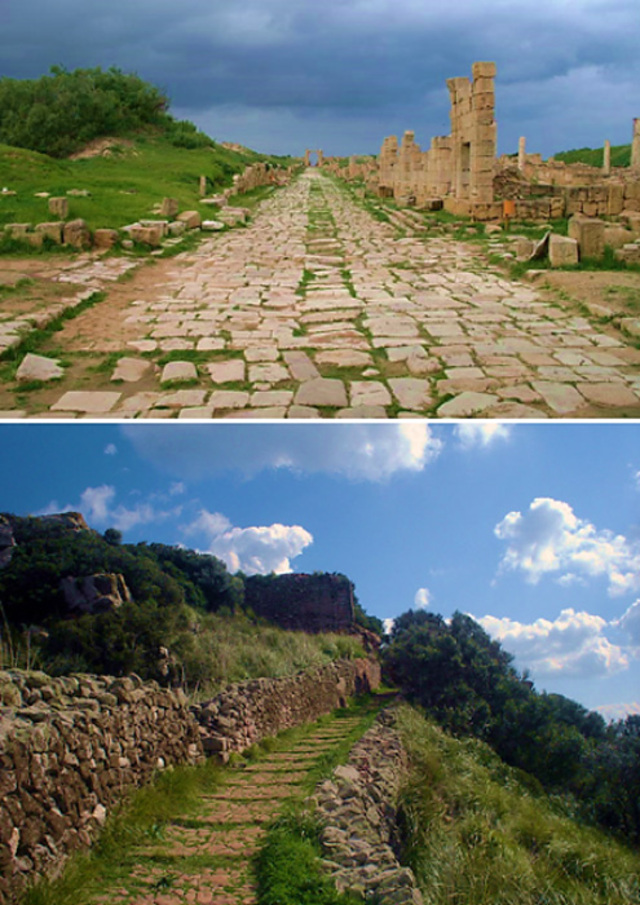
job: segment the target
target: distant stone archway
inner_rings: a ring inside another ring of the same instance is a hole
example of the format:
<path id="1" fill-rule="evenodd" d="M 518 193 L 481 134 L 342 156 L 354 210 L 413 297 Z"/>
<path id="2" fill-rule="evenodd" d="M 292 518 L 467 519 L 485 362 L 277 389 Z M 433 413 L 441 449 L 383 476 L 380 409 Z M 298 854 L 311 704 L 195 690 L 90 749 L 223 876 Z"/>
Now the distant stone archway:
<path id="1" fill-rule="evenodd" d="M 312 162 L 312 155 L 315 154 L 317 161 L 315 166 L 320 167 L 322 166 L 323 162 L 323 151 L 320 149 L 312 150 L 314 149 L 307 149 L 305 152 L 305 166 L 308 167 L 314 166 Z"/>

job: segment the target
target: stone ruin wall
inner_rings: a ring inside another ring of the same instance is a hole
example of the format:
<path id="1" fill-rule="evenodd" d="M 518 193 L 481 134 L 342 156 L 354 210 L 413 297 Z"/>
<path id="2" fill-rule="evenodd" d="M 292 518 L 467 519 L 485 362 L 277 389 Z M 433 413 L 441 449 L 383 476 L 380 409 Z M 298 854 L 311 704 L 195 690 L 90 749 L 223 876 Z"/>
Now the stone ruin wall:
<path id="1" fill-rule="evenodd" d="M 120 678 L 79 675 L 54 679 L 41 672 L 0 671 L 0 905 L 13 903 L 27 884 L 42 876 L 56 876 L 70 852 L 90 846 L 111 809 L 124 798 L 128 791 L 150 780 L 159 769 L 178 764 L 197 764 L 203 760 L 205 750 L 226 760 L 230 751 L 238 751 L 280 730 L 316 718 L 344 705 L 350 696 L 375 688 L 380 680 L 380 666 L 375 660 L 339 661 L 298 676 L 256 680 L 227 688 L 208 703 L 190 708 L 181 690 L 168 690 L 134 676 Z"/>
<path id="2" fill-rule="evenodd" d="M 222 692 L 210 701 L 194 706 L 193 712 L 199 724 L 202 743 L 206 753 L 215 755 L 226 762 L 231 752 L 239 752 L 267 737 L 294 726 L 313 721 L 339 707 L 344 706 L 350 698 L 374 689 L 381 683 L 380 664 L 376 659 L 359 658 L 352 660 L 341 660 L 291 676 L 276 678 L 261 678 L 238 684 Z"/>
<path id="3" fill-rule="evenodd" d="M 590 217 L 617 217 L 625 212 L 640 212 L 640 119 L 634 119 L 630 168 L 610 167 L 610 144 L 605 142 L 602 167 L 593 167 L 578 163 L 570 164 L 551 158 L 544 162 L 539 154 L 526 154 L 526 139 L 520 138 L 518 158 L 505 155 L 497 159 L 497 126 L 494 118 L 496 65 L 490 62 L 476 62 L 472 68 L 472 80 L 462 77 L 446 80 L 450 96 L 451 134 L 432 138 L 429 150 L 423 151 L 416 142 L 413 131 L 406 131 L 400 144 L 395 136 L 384 138 L 376 166 L 362 172 L 336 165 L 331 168 L 336 174 L 349 179 L 364 179 L 367 186 L 381 197 L 393 198 L 399 204 L 426 209 L 444 208 L 454 214 L 471 216 L 480 221 L 503 219 L 503 200 L 516 200 L 514 215 L 519 219 L 545 220 L 580 214 Z"/>
<path id="4" fill-rule="evenodd" d="M 353 632 L 355 622 L 353 586 L 345 576 L 328 574 L 308 575 L 300 573 L 291 573 L 270 578 L 268 583 L 261 581 L 259 577 L 247 579 L 245 583 L 245 605 L 253 610 L 255 614 L 289 630 L 299 630 L 312 633 L 329 632 Z"/>

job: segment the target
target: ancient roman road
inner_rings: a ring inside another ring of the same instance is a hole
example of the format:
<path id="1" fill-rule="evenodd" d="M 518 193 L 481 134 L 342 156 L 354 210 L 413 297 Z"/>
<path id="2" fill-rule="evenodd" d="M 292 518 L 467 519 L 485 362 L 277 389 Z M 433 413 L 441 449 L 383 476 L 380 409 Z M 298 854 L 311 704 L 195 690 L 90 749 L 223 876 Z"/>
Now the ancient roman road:
<path id="1" fill-rule="evenodd" d="M 213 794 L 203 796 L 197 815 L 178 816 L 166 826 L 154 841 L 146 840 L 126 854 L 132 868 L 126 881 L 120 878 L 91 899 L 94 905 L 255 905 L 256 893 L 253 859 L 263 843 L 266 827 L 283 808 L 286 802 L 304 797 L 311 791 L 304 786 L 310 772 L 353 732 L 364 732 L 365 724 L 359 716 L 348 716 L 328 722 L 322 721 L 309 727 L 309 732 L 292 744 L 284 745 L 243 770 L 225 770 L 220 788 Z"/>
<path id="2" fill-rule="evenodd" d="M 138 271 L 131 281 L 112 285 L 106 299 L 72 320 L 51 340 L 68 365 L 62 379 L 19 396 L 19 405 L 1 415 L 22 417 L 342 418 L 435 417 L 529 418 L 605 416 L 640 413 L 640 353 L 623 335 L 525 283 L 511 281 L 489 265 L 473 246 L 448 238 L 401 234 L 390 223 L 378 221 L 347 192 L 318 170 L 308 170 L 292 184 L 265 199 L 248 227 L 212 236 L 195 250 Z"/>

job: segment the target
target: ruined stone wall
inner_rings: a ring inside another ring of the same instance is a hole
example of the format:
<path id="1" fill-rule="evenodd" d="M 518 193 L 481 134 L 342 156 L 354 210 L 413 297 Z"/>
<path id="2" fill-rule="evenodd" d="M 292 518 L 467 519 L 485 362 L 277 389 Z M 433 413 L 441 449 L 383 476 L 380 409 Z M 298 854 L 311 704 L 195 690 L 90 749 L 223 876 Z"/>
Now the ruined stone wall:
<path id="1" fill-rule="evenodd" d="M 28 880 L 58 871 L 69 852 L 89 845 L 109 812 L 128 789 L 141 785 L 164 765 L 199 762 L 204 756 L 197 726 L 181 692 L 163 690 L 155 683 L 144 683 L 136 677 L 118 678 L 87 676 L 52 678 L 42 672 L 0 671 L 0 903 L 12 902 Z"/>
<path id="2" fill-rule="evenodd" d="M 315 797 L 319 813 L 325 825 L 321 837 L 325 867 L 340 892 L 350 892 L 362 899 L 372 899 L 381 905 L 421 905 L 423 899 L 412 871 L 400 863 L 397 856 L 399 845 L 397 818 L 397 805 L 401 785 L 406 778 L 408 758 L 395 728 L 393 710 L 382 711 L 374 725 L 353 748 L 347 765 L 336 768 L 331 777 L 317 787 Z"/>
<path id="3" fill-rule="evenodd" d="M 176 764 L 195 764 L 204 760 L 204 751 L 227 761 L 230 751 L 241 751 L 252 744 L 283 729 L 314 720 L 342 705 L 351 697 L 378 687 L 381 667 L 375 659 L 340 660 L 295 676 L 255 680 L 231 686 L 207 703 L 189 708 L 183 692 L 162 689 L 154 682 L 143 682 L 137 677 L 114 678 L 79 675 L 54 679 L 41 672 L 0 671 L 0 905 L 12 904 L 26 884 L 39 877 L 57 874 L 71 851 L 89 846 L 115 804 L 131 789 L 148 781 L 157 770 Z"/>
<path id="4" fill-rule="evenodd" d="M 290 180 L 291 174 L 291 169 L 276 168 L 271 167 L 267 164 L 260 162 L 247 167 L 241 174 L 234 175 L 233 180 L 233 193 L 242 194 L 260 186 L 267 185 L 284 185 Z"/>
<path id="5" fill-rule="evenodd" d="M 352 584 L 345 576 L 328 574 L 309 575 L 297 573 L 291 573 L 270 578 L 266 580 L 259 576 L 248 578 L 245 583 L 245 604 L 256 614 L 288 630 L 300 630 L 312 633 L 351 631 L 355 621 Z"/>
<path id="6" fill-rule="evenodd" d="M 194 706 L 193 712 L 200 726 L 201 739 L 205 751 L 226 761 L 232 751 L 241 751 L 264 738 L 275 735 L 282 730 L 314 720 L 345 704 L 350 697 L 375 689 L 380 684 L 380 665 L 376 659 L 360 659 L 336 661 L 325 666 L 287 677 L 258 679 L 232 686 L 208 702 Z"/>

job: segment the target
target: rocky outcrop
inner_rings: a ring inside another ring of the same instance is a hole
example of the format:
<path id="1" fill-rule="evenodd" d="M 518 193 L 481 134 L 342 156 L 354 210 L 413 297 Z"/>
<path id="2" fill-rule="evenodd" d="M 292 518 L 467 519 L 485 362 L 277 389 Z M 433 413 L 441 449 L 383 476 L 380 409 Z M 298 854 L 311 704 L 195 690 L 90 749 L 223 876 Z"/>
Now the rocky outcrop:
<path id="1" fill-rule="evenodd" d="M 315 800 L 325 825 L 322 834 L 322 845 L 325 855 L 324 866 L 333 878 L 338 890 L 351 892 L 365 899 L 371 899 L 381 905 L 422 905 L 423 900 L 412 871 L 400 863 L 397 856 L 399 845 L 396 820 L 398 794 L 407 769 L 407 755 L 394 728 L 393 710 L 382 711 L 374 725 L 353 748 L 347 765 L 336 768 L 331 778 L 317 786 Z"/>
<path id="2" fill-rule="evenodd" d="M 41 672 L 0 671 L 0 903 L 13 902 L 27 882 L 59 871 L 68 853 L 90 844 L 111 809 L 128 790 L 147 781 L 156 770 L 174 764 L 198 762 L 204 759 L 198 729 L 182 692 L 163 690 L 154 682 L 143 683 L 138 677 L 113 678 L 80 675 L 54 679 Z"/>
<path id="3" fill-rule="evenodd" d="M 61 579 L 60 586 L 67 608 L 72 615 L 95 614 L 109 611 L 120 607 L 123 603 L 132 601 L 131 594 L 123 576 L 116 573 L 97 573 L 92 575 L 76 578 L 71 576 Z"/>
<path id="4" fill-rule="evenodd" d="M 277 678 L 262 678 L 232 686 L 207 702 L 193 707 L 193 712 L 199 724 L 204 750 L 226 762 L 231 752 L 239 752 L 266 737 L 275 735 L 284 729 L 314 720 L 340 706 L 345 706 L 349 698 L 376 688 L 380 682 L 380 665 L 375 659 L 338 660 L 322 667 L 302 672 L 297 675 Z"/>
<path id="5" fill-rule="evenodd" d="M 245 580 L 245 604 L 258 615 L 286 629 L 310 632 L 338 632 L 351 631 L 355 625 L 353 585 L 345 575 L 324 573 L 310 575 L 299 573 L 288 573 L 266 579 L 262 576 L 252 576 Z"/>

